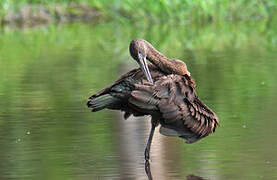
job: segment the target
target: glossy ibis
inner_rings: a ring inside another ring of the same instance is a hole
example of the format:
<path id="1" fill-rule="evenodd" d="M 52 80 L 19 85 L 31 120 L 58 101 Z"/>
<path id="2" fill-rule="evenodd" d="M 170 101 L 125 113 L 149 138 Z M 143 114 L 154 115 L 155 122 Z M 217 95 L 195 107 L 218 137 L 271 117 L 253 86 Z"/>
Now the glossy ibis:
<path id="1" fill-rule="evenodd" d="M 160 124 L 160 133 L 167 136 L 177 136 L 185 139 L 188 144 L 195 142 L 215 131 L 219 122 L 216 114 L 200 101 L 196 93 L 194 80 L 191 77 L 186 65 L 183 61 L 176 59 L 169 59 L 158 51 L 149 43 L 142 39 L 136 39 L 131 41 L 129 49 L 131 55 L 139 64 L 140 68 L 132 70 L 123 75 L 110 86 L 103 89 L 90 97 L 87 103 L 88 107 L 92 108 L 93 112 L 98 111 L 105 108 L 110 109 L 125 111 L 124 118 L 126 119 L 131 115 L 137 116 L 152 115 L 151 121 L 152 125 L 149 137 L 145 151 L 145 160 L 149 160 L 149 156 L 150 148 L 155 128 Z M 146 60 L 148 60 L 152 63 L 147 64 Z"/>

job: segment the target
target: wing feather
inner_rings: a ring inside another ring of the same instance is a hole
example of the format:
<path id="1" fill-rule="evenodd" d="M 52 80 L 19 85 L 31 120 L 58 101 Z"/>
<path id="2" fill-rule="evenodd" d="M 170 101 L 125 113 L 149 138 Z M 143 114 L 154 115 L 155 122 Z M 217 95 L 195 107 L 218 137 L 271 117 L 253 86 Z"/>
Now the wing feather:
<path id="1" fill-rule="evenodd" d="M 206 136 L 215 131 L 216 128 L 219 124 L 217 116 L 203 103 L 200 100 L 196 94 L 194 87 L 195 87 L 194 82 L 189 76 L 169 75 L 159 77 L 154 84 L 148 83 L 145 81 L 141 81 L 133 86 L 136 88 L 131 92 L 131 95 L 127 102 L 139 108 L 149 110 L 155 111 L 160 114 L 161 122 L 162 126 L 167 126 L 167 128 L 178 129 L 178 133 L 182 138 L 182 133 L 185 135 L 189 134 L 188 131 L 191 133 L 190 139 L 188 138 L 189 143 L 195 142 L 196 140 Z M 183 126 L 182 130 L 178 127 L 173 125 Z"/>
<path id="2" fill-rule="evenodd" d="M 158 108 L 164 119 L 165 123 L 172 123 L 181 120 L 186 127 L 188 128 L 199 137 L 204 137 L 215 131 L 215 129 L 219 124 L 217 116 L 204 104 L 200 100 L 196 94 L 194 87 L 194 82 L 187 77 L 176 75 L 169 75 L 164 77 L 155 83 L 154 94 L 159 94 L 162 90 L 163 94 L 168 94 L 168 96 L 157 96 L 161 99 L 158 105 Z M 164 92 L 167 91 L 167 93 Z"/>

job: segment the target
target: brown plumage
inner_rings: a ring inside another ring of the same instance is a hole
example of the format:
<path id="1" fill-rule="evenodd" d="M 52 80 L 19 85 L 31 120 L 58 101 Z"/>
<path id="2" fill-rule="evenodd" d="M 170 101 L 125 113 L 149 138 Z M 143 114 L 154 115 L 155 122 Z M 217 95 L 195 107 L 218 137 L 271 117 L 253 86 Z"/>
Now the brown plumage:
<path id="1" fill-rule="evenodd" d="M 206 105 L 202 103 L 196 94 L 194 81 L 191 77 L 185 63 L 177 59 L 169 59 L 156 50 L 151 44 L 144 40 L 140 39 L 134 39 L 130 45 L 130 54 L 140 65 L 141 69 L 134 69 L 123 75 L 110 86 L 91 96 L 87 104 L 94 112 L 105 108 L 125 111 L 124 117 L 127 118 L 131 115 L 137 116 L 152 115 L 152 127 L 145 153 L 146 160 L 148 161 L 151 142 L 155 128 L 159 123 L 161 126 L 160 133 L 167 136 L 178 136 L 187 140 L 186 143 L 193 143 L 215 131 L 218 124 L 218 117 Z M 153 64 L 145 64 L 147 59 Z"/>

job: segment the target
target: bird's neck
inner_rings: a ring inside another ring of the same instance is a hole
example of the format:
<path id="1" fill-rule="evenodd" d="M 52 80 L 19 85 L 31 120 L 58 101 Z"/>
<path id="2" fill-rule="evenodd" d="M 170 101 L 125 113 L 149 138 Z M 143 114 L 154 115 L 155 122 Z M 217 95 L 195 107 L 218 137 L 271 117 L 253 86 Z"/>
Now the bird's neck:
<path id="1" fill-rule="evenodd" d="M 162 71 L 168 74 L 170 74 L 175 73 L 176 69 L 176 68 L 173 62 L 168 58 L 158 51 L 153 47 L 150 47 L 150 53 L 148 53 L 147 58 L 148 60 L 156 66 Z"/>

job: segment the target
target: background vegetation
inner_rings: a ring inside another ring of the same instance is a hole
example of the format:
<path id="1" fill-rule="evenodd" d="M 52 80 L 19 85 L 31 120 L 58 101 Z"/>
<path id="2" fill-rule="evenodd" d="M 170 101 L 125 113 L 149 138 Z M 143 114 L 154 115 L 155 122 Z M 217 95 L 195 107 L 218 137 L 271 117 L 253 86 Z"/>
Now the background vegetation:
<path id="1" fill-rule="evenodd" d="M 48 6 L 53 15 L 54 11 L 56 5 L 68 6 L 70 4 L 86 4 L 94 8 L 104 14 L 105 17 L 110 19 L 133 20 L 143 20 L 143 21 L 147 20 L 153 22 L 173 22 L 184 23 L 197 22 L 224 21 L 228 20 L 232 21 L 247 20 L 272 19 L 276 11 L 277 0 L 236 0 L 232 1 L 226 0 L 172 0 L 136 0 L 132 1 L 126 0 L 95 0 L 91 1 L 87 0 L 77 0 L 73 1 L 67 0 L 23 0 L 19 1 L 15 0 L 0 0 L 0 17 L 4 18 L 11 11 L 16 11 L 26 4 L 38 5 L 37 4 Z"/>

